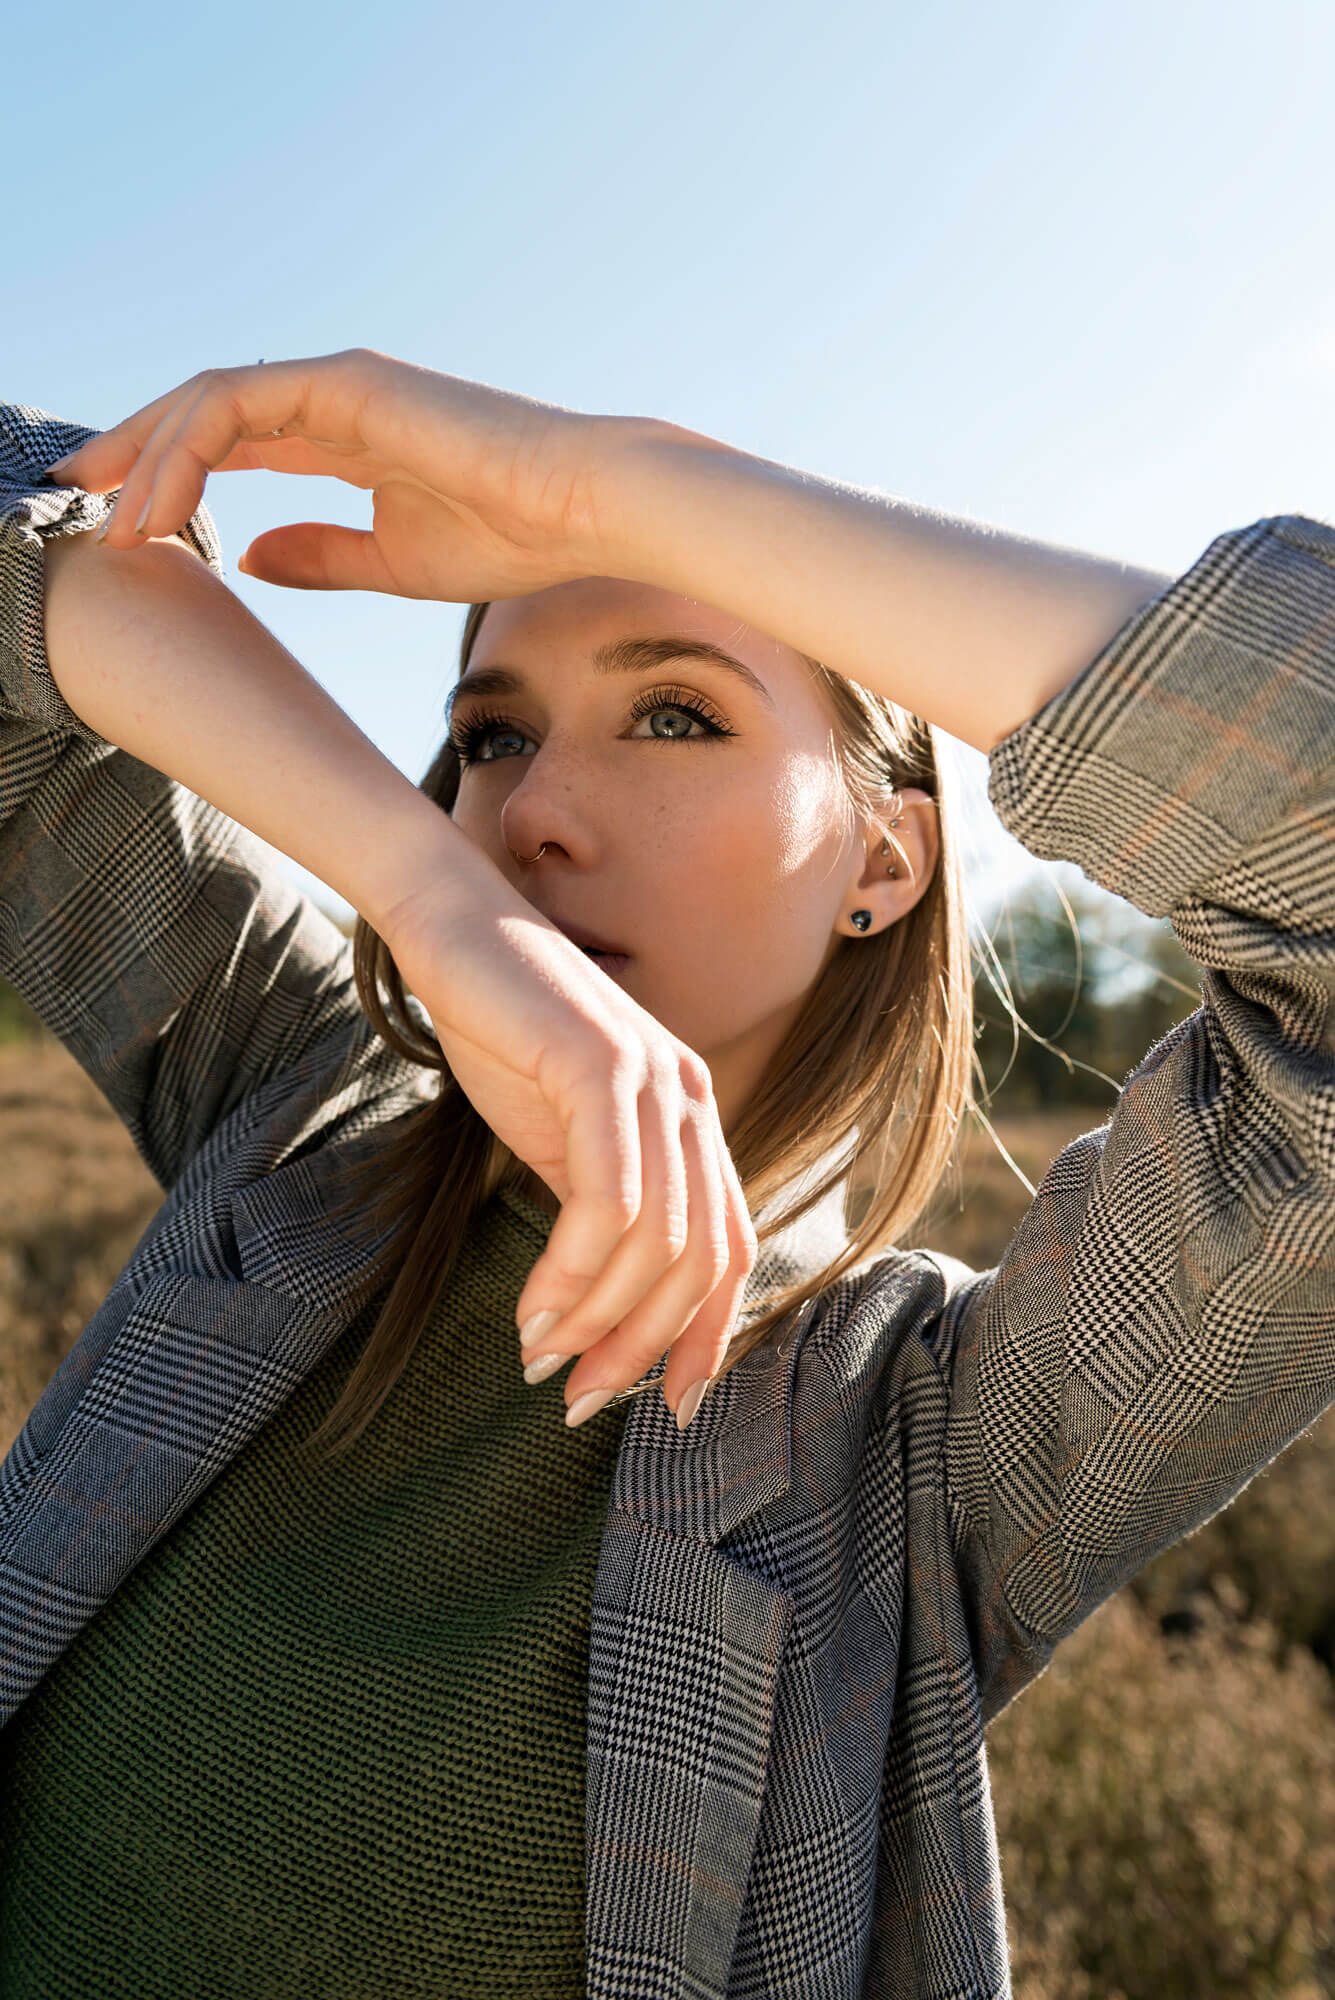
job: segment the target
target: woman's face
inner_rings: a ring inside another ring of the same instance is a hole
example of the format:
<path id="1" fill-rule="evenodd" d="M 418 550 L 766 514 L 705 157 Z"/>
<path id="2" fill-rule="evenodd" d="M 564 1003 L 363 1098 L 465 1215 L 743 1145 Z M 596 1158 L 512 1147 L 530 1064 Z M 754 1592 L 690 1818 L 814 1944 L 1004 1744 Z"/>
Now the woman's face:
<path id="1" fill-rule="evenodd" d="M 895 855 L 880 856 L 880 831 L 854 826 L 837 773 L 832 717 L 803 660 L 785 645 L 705 604 L 647 585 L 589 577 L 492 604 L 485 614 L 451 708 L 451 735 L 466 757 L 452 819 L 536 908 L 553 921 L 578 927 L 629 953 L 629 964 L 609 976 L 709 1065 L 722 1126 L 728 1130 L 842 938 L 857 936 L 849 911 L 871 908 L 873 936 L 904 914 L 921 893 L 936 857 L 936 813 L 912 790 L 896 833 L 914 866 L 916 887 Z M 494 669 L 513 677 L 514 686 L 481 685 Z"/>

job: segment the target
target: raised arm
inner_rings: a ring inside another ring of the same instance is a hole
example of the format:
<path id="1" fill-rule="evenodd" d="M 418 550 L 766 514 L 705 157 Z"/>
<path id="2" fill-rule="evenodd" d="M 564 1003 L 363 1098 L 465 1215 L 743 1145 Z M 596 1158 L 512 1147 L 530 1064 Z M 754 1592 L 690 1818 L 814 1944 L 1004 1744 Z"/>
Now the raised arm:
<path id="1" fill-rule="evenodd" d="M 1023 537 L 896 498 L 847 486 L 727 448 L 675 426 L 653 425 L 616 460 L 608 485 L 617 574 L 626 574 L 718 604 L 986 753 L 1071 681 L 1139 608 L 1171 583 L 1171 576 Z"/>
<path id="2" fill-rule="evenodd" d="M 1134 617 L 1087 671 L 992 753 L 990 793 L 1004 824 L 1037 856 L 1076 861 L 1093 880 L 1171 925 L 1200 968 L 1203 1006 L 1156 1045 L 1127 1080 L 1108 1125 L 1071 1143 L 1049 1169 L 996 1271 L 953 1274 L 936 1350 L 951 1396 L 942 1476 L 987 1717 L 1040 1670 L 1058 1642 L 1159 1552 L 1204 1522 L 1335 1401 L 1335 527 L 1290 514 L 1221 534 L 1161 599 Z"/>
<path id="3" fill-rule="evenodd" d="M 131 558 L 93 540 L 105 502 L 41 482 L 44 464 L 88 432 L 21 405 L 0 405 L 0 969 L 72 1053 L 117 1111 L 158 1182 L 167 1189 L 218 1122 L 245 1095 L 330 1034 L 349 1034 L 360 1018 L 348 941 L 280 872 L 252 833 L 283 847 L 372 909 L 394 883 L 376 869 L 403 852 L 411 827 L 438 838 L 449 823 L 377 751 L 221 582 L 213 527 L 202 511 L 183 525 L 184 542 L 156 542 Z M 395 839 L 368 840 L 346 801 L 356 790 Z"/>
<path id="4" fill-rule="evenodd" d="M 316 874 L 375 923 L 404 892 L 403 859 L 407 855 L 467 849 L 446 817 L 381 753 L 321 686 L 193 552 L 170 539 L 152 543 L 140 554 L 128 555 L 85 534 L 52 541 L 46 549 L 45 635 L 48 667 L 64 702 L 86 729 L 165 773 Z"/>
<path id="5" fill-rule="evenodd" d="M 269 532 L 249 551 L 251 572 L 300 587 L 396 589 L 453 599 L 512 595 L 575 574 L 621 575 L 705 598 L 989 752 L 1001 818 L 1038 856 L 1067 858 L 1153 916 L 1167 914 L 1202 969 L 1203 1009 L 1155 1050 L 1129 1081 L 1111 1125 L 1061 1155 L 999 1269 L 959 1285 L 941 1328 L 952 1415 L 945 1473 L 959 1559 L 973 1609 L 980 1682 L 999 1701 L 1103 1595 L 1224 1502 L 1335 1396 L 1335 1055 L 1328 1011 L 1335 978 L 1335 530 L 1293 515 L 1226 534 L 1179 580 L 1005 535 L 755 459 L 670 425 L 577 415 L 358 352 L 200 378 L 107 433 L 75 461 L 76 476 L 103 491 L 125 481 L 110 540 L 130 551 L 139 532 L 171 532 L 198 501 L 207 467 L 268 466 L 347 478 L 376 494 L 369 533 L 306 523 Z"/>
<path id="6" fill-rule="evenodd" d="M 1170 576 L 1008 533 L 767 461 L 671 423 L 628 417 L 586 416 L 362 351 L 199 376 L 104 434 L 74 460 L 71 476 L 101 491 L 125 481 L 108 539 L 129 552 L 142 535 L 171 533 L 199 502 L 207 469 L 268 468 L 333 476 L 375 493 L 372 531 L 307 523 L 269 531 L 247 552 L 247 573 L 296 587 L 372 589 L 461 601 L 509 596 L 583 573 L 625 577 L 707 600 L 988 752 L 1071 680 L 1131 616 L 1170 583 Z"/>
<path id="7" fill-rule="evenodd" d="M 392 945 L 399 970 L 434 1025 L 444 1060 L 489 1126 L 556 1193 L 562 1212 L 516 1306 L 518 1326 L 552 1324 L 610 1267 L 582 1352 L 616 1329 L 617 1353 L 592 1356 L 599 1389 L 629 1386 L 674 1342 L 666 1394 L 675 1410 L 688 1384 L 711 1376 L 725 1350 L 757 1244 L 703 1063 L 541 914 L 437 805 L 402 776 L 188 549 L 154 545 L 127 555 L 108 540 L 54 550 L 43 619 L 40 560 L 55 522 L 88 527 L 86 493 L 15 496 L 25 568 L 10 577 L 16 664 L 8 681 L 18 710 L 39 728 L 37 785 L 31 744 L 0 735 L 20 811 L 0 831 L 0 917 L 14 915 L 3 968 L 104 1089 L 164 1186 L 242 1099 L 326 1038 L 340 1037 L 326 1073 L 342 1073 L 344 1044 L 371 1033 L 357 1001 L 350 944 L 273 870 L 238 822 L 302 862 L 347 897 Z M 572 1411 L 589 1384 L 567 1378 Z"/>

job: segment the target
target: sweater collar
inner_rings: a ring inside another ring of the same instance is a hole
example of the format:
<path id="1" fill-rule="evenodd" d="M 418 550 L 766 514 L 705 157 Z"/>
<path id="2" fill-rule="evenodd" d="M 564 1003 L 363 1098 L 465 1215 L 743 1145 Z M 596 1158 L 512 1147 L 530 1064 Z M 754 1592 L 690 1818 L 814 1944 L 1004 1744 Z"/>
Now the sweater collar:
<path id="1" fill-rule="evenodd" d="M 791 1483 L 791 1405 L 797 1359 L 822 1302 L 819 1297 L 794 1313 L 707 1392 L 691 1424 L 681 1433 L 659 1389 L 668 1357 L 662 1354 L 645 1375 L 647 1386 L 626 1403 L 608 1406 L 626 1413 L 611 1502 L 642 1521 L 700 1542 L 715 1544 L 745 1520 L 786 1493 Z M 366 1287 L 358 1280 L 376 1246 L 372 1244 L 358 1270 L 348 1272 L 334 1304 L 330 1302 L 329 1270 L 348 1263 L 347 1240 L 331 1238 L 326 1183 L 335 1147 L 294 1159 L 231 1197 L 238 1252 L 245 1279 L 296 1298 L 314 1323 L 301 1342 L 313 1359 L 366 1302 Z M 808 1215 L 763 1243 L 743 1297 L 743 1308 L 775 1283 L 787 1284 L 826 1266 L 847 1241 L 840 1183 Z M 502 1199 L 518 1237 L 527 1235 L 530 1267 L 556 1220 L 525 1196 L 505 1189 Z"/>

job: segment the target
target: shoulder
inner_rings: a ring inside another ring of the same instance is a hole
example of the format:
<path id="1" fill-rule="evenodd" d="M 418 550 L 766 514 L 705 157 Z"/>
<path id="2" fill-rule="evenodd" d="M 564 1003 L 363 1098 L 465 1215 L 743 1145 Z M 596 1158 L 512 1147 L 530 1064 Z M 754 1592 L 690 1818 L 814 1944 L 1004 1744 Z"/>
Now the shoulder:
<path id="1" fill-rule="evenodd" d="M 920 1357 L 938 1373 L 945 1364 L 955 1306 L 994 1274 L 977 1271 L 959 1259 L 941 1251 L 917 1248 L 880 1250 L 855 1265 L 817 1296 L 803 1344 L 810 1353 L 833 1363 L 842 1379 L 873 1390 L 885 1377 L 916 1366 Z"/>

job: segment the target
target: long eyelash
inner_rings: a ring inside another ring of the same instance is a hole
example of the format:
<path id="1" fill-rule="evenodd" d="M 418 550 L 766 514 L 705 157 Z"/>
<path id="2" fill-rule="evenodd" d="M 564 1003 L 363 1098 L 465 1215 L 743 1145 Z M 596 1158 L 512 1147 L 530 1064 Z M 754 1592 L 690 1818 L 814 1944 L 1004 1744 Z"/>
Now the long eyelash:
<path id="1" fill-rule="evenodd" d="M 644 715 L 663 709 L 677 709 L 688 713 L 698 720 L 715 736 L 730 736 L 736 733 L 688 689 L 670 686 L 646 691 L 631 705 L 630 720 L 637 721 Z M 522 734 L 521 727 L 493 710 L 479 710 L 454 722 L 451 737 L 462 764 L 474 762 L 478 743 L 492 730 L 510 730 Z M 699 741 L 704 739 L 660 738 L 659 741 Z"/>
<path id="2" fill-rule="evenodd" d="M 693 715 L 717 735 L 731 735 L 736 733 L 725 725 L 717 712 L 704 704 L 700 698 L 687 689 L 674 686 L 665 686 L 646 691 L 631 705 L 631 720 L 638 720 L 644 715 L 665 708 L 676 708 Z"/>
<path id="3" fill-rule="evenodd" d="M 452 741 L 462 763 L 466 765 L 474 761 L 474 753 L 481 738 L 490 731 L 515 727 L 504 718 L 493 711 L 478 710 L 468 717 L 454 721 L 450 732 Z"/>

